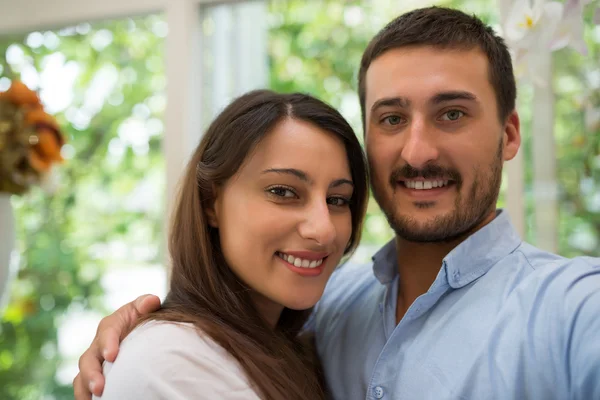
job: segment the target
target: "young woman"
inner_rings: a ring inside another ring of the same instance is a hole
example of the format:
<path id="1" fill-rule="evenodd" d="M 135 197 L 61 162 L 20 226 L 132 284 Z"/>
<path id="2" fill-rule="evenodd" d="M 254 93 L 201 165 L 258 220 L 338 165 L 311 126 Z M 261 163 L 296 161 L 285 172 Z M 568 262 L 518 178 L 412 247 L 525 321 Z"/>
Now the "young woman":
<path id="1" fill-rule="evenodd" d="M 106 379 L 102 399 L 231 399 L 310 400 L 325 398 L 313 352 L 299 341 L 298 335 L 312 308 L 321 296 L 328 279 L 342 258 L 350 254 L 358 244 L 368 196 L 366 165 L 360 144 L 350 126 L 336 110 L 316 99 L 303 94 L 279 94 L 269 91 L 255 91 L 237 98 L 211 124 L 188 164 L 173 218 L 169 243 L 172 265 L 170 290 L 162 309 L 145 318 L 123 342 L 115 362 L 104 366 Z"/>

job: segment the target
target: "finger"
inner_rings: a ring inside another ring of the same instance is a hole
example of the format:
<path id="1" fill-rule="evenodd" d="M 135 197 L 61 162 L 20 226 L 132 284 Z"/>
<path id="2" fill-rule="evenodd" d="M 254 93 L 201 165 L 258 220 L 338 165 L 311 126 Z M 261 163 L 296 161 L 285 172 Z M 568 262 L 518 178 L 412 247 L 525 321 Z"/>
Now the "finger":
<path id="1" fill-rule="evenodd" d="M 94 342 L 86 352 L 79 358 L 79 368 L 80 372 L 79 374 L 80 390 L 85 392 L 89 395 L 90 392 L 98 396 L 102 394 L 105 382 L 102 367 L 103 360 L 101 357 L 97 347 Z"/>
<path id="2" fill-rule="evenodd" d="M 95 342 L 97 342 L 100 353 L 95 355 L 101 361 L 105 360 L 113 363 L 118 353 L 120 343 L 127 334 L 131 331 L 140 315 L 145 315 L 160 308 L 160 300 L 157 296 L 151 295 L 144 295 L 139 297 L 134 301 L 127 304 L 121 307 L 108 317 L 103 318 L 99 325 L 96 336 Z"/>
<path id="3" fill-rule="evenodd" d="M 92 397 L 90 392 L 88 388 L 82 383 L 82 379 L 80 374 L 78 374 L 73 381 L 73 384 L 75 400 L 91 400 Z"/>
<path id="4" fill-rule="evenodd" d="M 161 303 L 160 298 L 154 295 L 147 294 L 139 297 L 134 301 L 134 305 L 138 315 L 144 315 L 152 312 L 157 310 L 161 307 Z"/>
<path id="5" fill-rule="evenodd" d="M 102 394 L 105 382 L 102 367 L 103 360 L 114 362 L 118 353 L 120 342 L 132 329 L 140 315 L 147 314 L 160 308 L 160 299 L 153 295 L 144 295 L 121 307 L 112 314 L 102 319 L 99 325 L 94 339 L 90 347 L 79 359 L 79 365 L 80 373 L 74 382 L 74 387 L 84 400 L 90 398 L 90 392 L 98 396 Z"/>
<path id="6" fill-rule="evenodd" d="M 97 344 L 95 355 L 96 359 L 101 363 L 105 360 L 110 362 L 114 362 L 118 353 L 120 341 L 130 329 L 126 321 L 120 319 L 114 318 L 114 325 L 108 325 L 98 332 L 97 338 L 94 340 Z"/>

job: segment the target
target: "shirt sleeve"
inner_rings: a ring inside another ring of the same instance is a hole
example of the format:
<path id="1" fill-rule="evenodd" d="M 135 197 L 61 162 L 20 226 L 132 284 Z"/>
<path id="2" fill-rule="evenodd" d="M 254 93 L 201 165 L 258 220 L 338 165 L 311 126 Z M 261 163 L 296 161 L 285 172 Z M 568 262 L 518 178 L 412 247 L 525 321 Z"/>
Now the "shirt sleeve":
<path id="1" fill-rule="evenodd" d="M 232 356 L 208 337 L 191 326 L 171 323 L 151 322 L 133 331 L 122 344 L 117 358 L 114 363 L 105 363 L 104 370 L 106 380 L 103 396 L 93 399 L 112 400 L 154 400 L 213 399 L 234 400 L 260 399 L 249 383 L 242 369 Z"/>
<path id="2" fill-rule="evenodd" d="M 461 399 L 556 399 L 583 400 L 600 399 L 600 319 L 598 315 L 600 308 L 600 260 L 593 260 L 591 264 L 582 257 L 572 260 L 564 261 L 558 266 L 545 268 L 527 277 L 505 301 L 494 325 L 490 327 L 491 338 L 479 351 L 478 361 L 457 388 Z"/>
<path id="3" fill-rule="evenodd" d="M 600 267 L 600 262 L 596 260 L 597 265 L 589 269 L 572 282 L 565 295 L 564 304 L 565 315 L 564 316 L 566 332 L 565 332 L 567 355 L 567 361 L 569 368 L 571 399 L 577 400 L 594 399 L 600 399 Z"/>

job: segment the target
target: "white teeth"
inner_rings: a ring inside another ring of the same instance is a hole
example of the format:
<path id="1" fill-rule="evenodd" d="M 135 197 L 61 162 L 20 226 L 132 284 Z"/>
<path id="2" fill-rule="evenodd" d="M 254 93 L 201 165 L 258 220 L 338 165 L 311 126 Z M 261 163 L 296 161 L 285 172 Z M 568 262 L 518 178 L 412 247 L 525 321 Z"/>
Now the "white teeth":
<path id="1" fill-rule="evenodd" d="M 317 260 L 307 260 L 295 257 L 291 255 L 287 255 L 283 253 L 277 252 L 277 256 L 288 262 L 296 267 L 307 268 L 315 268 L 319 266 L 323 263 L 323 259 Z"/>
<path id="2" fill-rule="evenodd" d="M 434 188 L 442 187 L 448 185 L 449 181 L 447 180 L 430 180 L 424 181 L 420 180 L 418 181 L 414 181 L 404 180 L 404 184 L 407 188 L 419 190 L 428 190 Z"/>

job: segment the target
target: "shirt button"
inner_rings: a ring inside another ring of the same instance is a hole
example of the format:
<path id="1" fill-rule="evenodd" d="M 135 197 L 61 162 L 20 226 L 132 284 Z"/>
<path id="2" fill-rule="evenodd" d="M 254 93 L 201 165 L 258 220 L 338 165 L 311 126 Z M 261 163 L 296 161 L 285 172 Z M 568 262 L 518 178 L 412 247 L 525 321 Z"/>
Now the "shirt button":
<path id="1" fill-rule="evenodd" d="M 384 394 L 384 391 L 382 387 L 378 386 L 374 388 L 374 392 L 375 398 L 379 399 L 383 398 Z"/>

